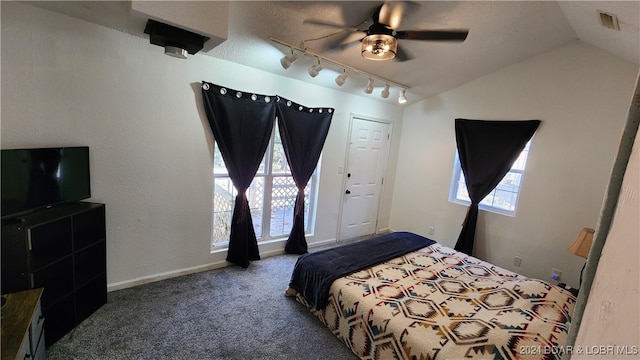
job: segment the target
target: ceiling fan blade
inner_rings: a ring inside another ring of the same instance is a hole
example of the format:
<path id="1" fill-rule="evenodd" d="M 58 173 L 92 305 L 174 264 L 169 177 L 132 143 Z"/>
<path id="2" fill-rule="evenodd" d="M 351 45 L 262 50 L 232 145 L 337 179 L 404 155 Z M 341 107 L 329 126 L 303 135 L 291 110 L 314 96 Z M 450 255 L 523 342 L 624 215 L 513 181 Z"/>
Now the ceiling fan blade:
<path id="1" fill-rule="evenodd" d="M 359 30 L 355 27 L 330 22 L 322 20 L 316 19 L 305 19 L 302 23 L 307 24 L 318 25 L 328 27 L 341 29 L 346 30 L 354 31 L 358 31 Z"/>
<path id="2" fill-rule="evenodd" d="M 361 43 L 364 37 L 359 37 L 361 38 L 348 42 L 342 43 L 338 48 L 338 49 L 343 50 L 345 50 Z"/>
<path id="3" fill-rule="evenodd" d="M 448 30 L 431 30 L 401 31 L 397 31 L 395 37 L 399 39 L 416 40 L 443 41 L 464 41 L 467 37 L 469 30 L 467 29 L 452 29 Z"/>
<path id="4" fill-rule="evenodd" d="M 420 6 L 418 2 L 409 0 L 401 1 L 394 0 L 392 1 L 385 1 L 380 7 L 376 9 L 378 12 L 377 19 L 379 23 L 383 24 L 392 29 L 398 29 L 406 14 L 410 15 L 412 13 L 416 12 Z"/>
<path id="5" fill-rule="evenodd" d="M 350 39 L 355 33 L 350 31 L 344 30 L 346 31 L 340 32 L 328 38 L 330 39 L 325 45 L 327 51 L 338 50 L 342 50 L 343 43 Z"/>
<path id="6" fill-rule="evenodd" d="M 377 14 L 377 22 L 384 25 L 391 27 L 391 23 L 395 21 L 399 21 L 399 19 L 396 15 L 399 11 L 401 16 L 401 10 L 398 6 L 394 6 L 393 3 L 385 2 L 377 8 L 373 16 L 376 17 Z"/>
<path id="7" fill-rule="evenodd" d="M 372 10 L 370 16 L 373 23 L 374 24 L 378 24 L 380 19 L 380 14 L 385 4 L 386 3 L 383 3 Z"/>
<path id="8" fill-rule="evenodd" d="M 383 3 L 379 9 L 378 14 L 378 22 L 387 26 L 392 29 L 396 29 L 399 27 L 402 20 L 405 9 L 406 2 L 401 1 L 395 1 L 391 2 L 387 2 Z"/>
<path id="9" fill-rule="evenodd" d="M 410 60 L 414 58 L 414 56 L 402 47 L 398 47 L 394 60 L 401 62 Z"/>

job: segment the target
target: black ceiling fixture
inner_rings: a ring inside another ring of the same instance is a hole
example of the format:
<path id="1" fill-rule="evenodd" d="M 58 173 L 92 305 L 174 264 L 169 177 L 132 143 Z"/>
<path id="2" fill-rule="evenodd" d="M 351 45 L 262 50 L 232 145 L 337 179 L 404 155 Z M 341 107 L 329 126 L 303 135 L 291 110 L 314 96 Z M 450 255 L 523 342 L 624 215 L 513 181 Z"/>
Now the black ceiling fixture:
<path id="1" fill-rule="evenodd" d="M 463 42 L 469 33 L 469 29 L 445 29 L 423 30 L 397 30 L 406 10 L 410 13 L 415 11 L 420 4 L 412 1 L 388 1 L 378 6 L 372 10 L 370 17 L 357 26 L 349 26 L 316 19 L 306 19 L 303 23 L 325 26 L 345 30 L 333 35 L 342 34 L 334 38 L 334 49 L 344 49 L 358 42 L 362 43 L 361 52 L 362 56 L 370 60 L 387 60 L 394 59 L 398 61 L 410 60 L 412 56 L 404 49 L 398 47 L 398 40 L 443 41 Z M 364 36 L 359 40 L 348 43 L 343 43 L 351 34 L 361 32 Z M 360 25 L 371 23 L 367 28 L 359 28 Z"/>
<path id="2" fill-rule="evenodd" d="M 193 55 L 202 49 L 205 42 L 210 38 L 177 27 L 149 19 L 146 24 L 144 32 L 150 35 L 150 43 L 156 45 L 164 47 L 167 55 L 180 58 L 186 58 L 187 53 Z"/>

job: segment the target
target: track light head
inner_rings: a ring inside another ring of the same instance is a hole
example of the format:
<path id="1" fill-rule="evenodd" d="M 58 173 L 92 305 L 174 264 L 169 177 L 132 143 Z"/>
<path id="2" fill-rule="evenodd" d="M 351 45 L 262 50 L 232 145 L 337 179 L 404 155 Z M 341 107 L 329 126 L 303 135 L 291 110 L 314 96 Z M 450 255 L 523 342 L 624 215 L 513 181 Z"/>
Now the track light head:
<path id="1" fill-rule="evenodd" d="M 345 84 L 346 80 L 349 76 L 349 73 L 345 70 L 347 69 L 343 69 L 343 73 L 336 77 L 335 81 L 338 86 L 341 86 Z"/>
<path id="2" fill-rule="evenodd" d="M 369 77 L 368 83 L 367 86 L 364 91 L 365 93 L 370 94 L 373 92 L 374 85 L 374 81 L 373 78 Z"/>
<path id="3" fill-rule="evenodd" d="M 406 89 L 402 89 L 400 95 L 398 99 L 398 103 L 401 104 L 405 104 L 407 102 L 406 93 Z"/>
<path id="4" fill-rule="evenodd" d="M 299 59 L 299 56 L 292 51 L 294 50 L 291 50 L 291 54 L 289 55 L 284 56 L 280 61 L 282 66 L 284 69 L 288 69 L 293 63 Z"/>
<path id="5" fill-rule="evenodd" d="M 390 93 L 390 84 L 388 83 L 386 83 L 384 88 L 381 94 L 381 97 L 386 99 L 387 98 L 389 97 Z"/>
<path id="6" fill-rule="evenodd" d="M 320 64 L 316 64 L 316 65 L 311 66 L 308 71 L 309 75 L 312 77 L 316 77 L 323 68 L 324 67 Z"/>

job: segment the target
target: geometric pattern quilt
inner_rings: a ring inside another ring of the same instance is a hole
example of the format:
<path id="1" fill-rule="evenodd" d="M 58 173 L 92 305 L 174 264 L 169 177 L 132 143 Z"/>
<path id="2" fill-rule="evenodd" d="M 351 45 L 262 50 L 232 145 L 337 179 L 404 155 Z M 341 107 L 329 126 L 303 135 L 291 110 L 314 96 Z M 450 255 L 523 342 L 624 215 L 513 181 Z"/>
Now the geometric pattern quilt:
<path id="1" fill-rule="evenodd" d="M 357 355 L 362 359 L 561 359 L 558 350 L 566 341 L 576 298 L 570 292 L 542 281 L 525 277 L 438 244 L 418 250 L 338 279 L 331 285 L 327 308 L 317 311 L 298 293 L 295 298 L 303 304 Z"/>

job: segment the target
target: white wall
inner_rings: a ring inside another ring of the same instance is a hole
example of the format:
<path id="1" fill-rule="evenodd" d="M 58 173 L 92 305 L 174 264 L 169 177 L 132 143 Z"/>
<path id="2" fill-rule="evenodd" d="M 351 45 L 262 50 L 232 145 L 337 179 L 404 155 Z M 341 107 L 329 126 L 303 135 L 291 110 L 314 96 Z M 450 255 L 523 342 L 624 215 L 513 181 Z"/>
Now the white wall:
<path id="1" fill-rule="evenodd" d="M 626 170 L 623 177 L 619 174 L 612 176 L 610 189 L 614 189 L 622 181 L 619 196 L 612 198 L 610 192 L 603 208 L 601 222 L 605 228 L 611 225 L 602 249 L 591 288 L 575 343 L 572 359 L 607 358 L 628 359 L 632 357 L 637 358 L 640 352 L 640 309 L 638 305 L 640 270 L 640 184 L 640 139 L 636 130 L 632 148 L 630 142 L 622 140 L 618 157 L 622 159 L 629 155 Z M 640 117 L 640 84 L 638 84 L 633 103 L 629 112 L 627 129 L 632 128 L 631 124 L 635 124 L 636 129 Z M 618 199 L 612 219 L 607 218 L 605 208 L 613 199 Z M 594 246 L 590 254 L 590 259 L 597 255 L 598 246 Z M 627 130 L 626 139 L 633 139 L 633 132 Z M 590 264 L 585 272 L 590 273 Z M 631 147 L 630 156 L 628 151 Z"/>
<path id="2" fill-rule="evenodd" d="M 455 245 L 467 208 L 447 201 L 456 148 L 454 129 L 454 118 L 510 120 L 543 120 L 533 139 L 525 173 L 516 216 L 512 217 L 481 211 L 479 216 L 474 255 L 497 265 L 526 275 L 549 280 L 552 267 L 563 270 L 562 280 L 577 288 L 584 259 L 567 253 L 566 249 L 583 227 L 595 227 L 633 90 L 638 67 L 581 42 L 575 42 L 480 78 L 411 106 L 405 110 L 391 216 L 391 228 L 411 230 L 426 236 L 429 226 L 435 226 L 434 239 L 451 247 Z M 522 258 L 521 268 L 513 265 L 514 255 Z"/>
<path id="3" fill-rule="evenodd" d="M 107 264 L 109 289 L 115 289 L 184 272 L 225 265 L 226 252 L 210 254 L 213 140 L 200 102 L 200 81 L 205 80 L 235 89 L 265 94 L 277 94 L 308 106 L 332 107 L 336 109 L 323 154 L 315 236 L 307 238 L 310 244 L 331 241 L 336 237 L 343 180 L 337 168 L 344 164 L 351 113 L 396 122 L 401 119 L 403 108 L 263 72 L 200 54 L 183 61 L 163 55 L 163 50 L 144 39 L 23 4 L 2 1 L 2 93 L 1 148 L 77 145 L 89 145 L 91 153 L 92 201 L 105 203 L 107 207 Z M 385 201 L 379 229 L 388 227 L 395 163 L 400 132 L 394 128 Z M 283 242 L 260 248 L 262 254 L 279 253 L 284 247 Z M 283 55 L 273 48 L 273 58 L 264 61 L 277 61 Z"/>

